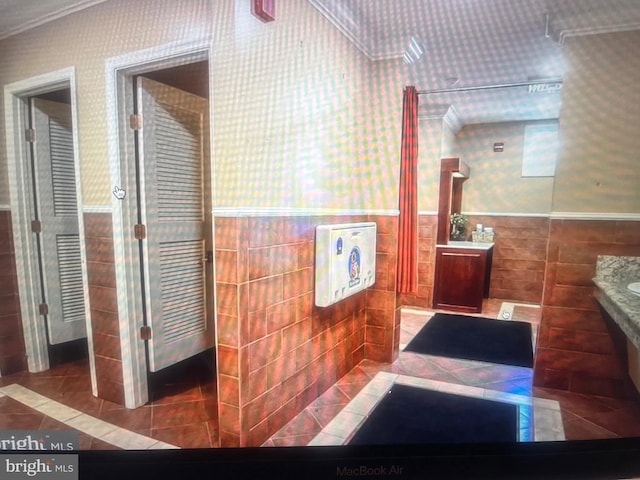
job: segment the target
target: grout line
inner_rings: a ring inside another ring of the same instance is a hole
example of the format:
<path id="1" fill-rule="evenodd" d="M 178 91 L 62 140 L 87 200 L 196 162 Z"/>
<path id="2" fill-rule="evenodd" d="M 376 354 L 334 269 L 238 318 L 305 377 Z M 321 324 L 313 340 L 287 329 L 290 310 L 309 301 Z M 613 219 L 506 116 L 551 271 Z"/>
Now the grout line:
<path id="1" fill-rule="evenodd" d="M 74 429 L 123 449 L 156 449 L 160 448 L 173 449 L 178 449 L 179 447 L 127 430 L 94 417 L 37 393 L 18 384 L 14 384 L 0 388 L 0 393 L 5 395 L 29 407 Z"/>

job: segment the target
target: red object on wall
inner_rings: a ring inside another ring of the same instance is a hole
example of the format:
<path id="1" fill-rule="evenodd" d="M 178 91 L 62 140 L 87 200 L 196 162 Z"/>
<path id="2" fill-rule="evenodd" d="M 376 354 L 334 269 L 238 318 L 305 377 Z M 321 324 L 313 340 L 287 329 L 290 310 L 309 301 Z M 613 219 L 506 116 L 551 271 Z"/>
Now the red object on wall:
<path id="1" fill-rule="evenodd" d="M 252 0 L 252 13 L 265 22 L 270 22 L 275 20 L 275 0 Z"/>

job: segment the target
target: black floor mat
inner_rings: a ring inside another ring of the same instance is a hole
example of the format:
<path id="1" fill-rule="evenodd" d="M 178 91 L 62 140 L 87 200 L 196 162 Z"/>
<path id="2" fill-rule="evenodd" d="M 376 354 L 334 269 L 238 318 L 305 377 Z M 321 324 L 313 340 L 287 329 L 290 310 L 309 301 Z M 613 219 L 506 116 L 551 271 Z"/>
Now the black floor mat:
<path id="1" fill-rule="evenodd" d="M 510 365 L 533 368 L 532 332 L 531 325 L 525 322 L 496 320 L 497 319 L 437 313 L 427 323 L 409 343 L 404 351 L 409 351 L 424 354 Z"/>
<path id="2" fill-rule="evenodd" d="M 377 406 L 349 443 L 349 445 L 381 445 L 404 444 L 445 443 L 517 442 L 519 437 L 518 416 L 518 409 L 516 405 L 446 393 L 396 384 Z"/>

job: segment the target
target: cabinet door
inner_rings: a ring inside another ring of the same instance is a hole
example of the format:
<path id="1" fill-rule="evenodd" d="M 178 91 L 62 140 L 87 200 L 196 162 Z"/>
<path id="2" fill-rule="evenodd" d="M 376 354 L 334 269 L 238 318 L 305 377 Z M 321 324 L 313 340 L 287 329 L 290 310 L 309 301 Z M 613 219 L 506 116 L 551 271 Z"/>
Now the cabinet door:
<path id="1" fill-rule="evenodd" d="M 481 313 L 485 281 L 486 251 L 438 250 L 436 258 L 436 275 L 434 291 L 434 308 L 453 310 L 472 313 Z"/>

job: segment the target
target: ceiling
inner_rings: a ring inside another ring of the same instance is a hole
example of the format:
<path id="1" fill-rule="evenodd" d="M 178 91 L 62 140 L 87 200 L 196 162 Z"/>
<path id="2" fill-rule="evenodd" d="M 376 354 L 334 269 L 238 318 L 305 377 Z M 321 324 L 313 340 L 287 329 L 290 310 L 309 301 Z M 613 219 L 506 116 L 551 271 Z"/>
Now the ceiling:
<path id="1" fill-rule="evenodd" d="M 565 69 L 563 58 L 563 42 L 573 35 L 640 29 L 640 0 L 307 0 L 372 61 L 402 60 L 405 54 L 414 55 L 402 64 L 407 84 L 415 84 L 420 91 L 525 82 L 534 79 L 562 79 Z M 526 87 L 421 95 L 421 115 L 440 115 L 447 111 L 463 124 L 515 120 L 558 118 L 561 92 L 531 94 Z M 0 0 L 0 39 L 105 1 L 97 0 Z M 418 59 L 414 54 L 416 45 L 421 53 Z M 409 47 L 413 39 L 414 52 Z"/>
<path id="2" fill-rule="evenodd" d="M 564 75 L 563 44 L 570 36 L 640 29 L 640 0 L 331 0 L 308 0 L 372 60 L 402 59 L 407 52 L 411 57 L 409 63 L 404 63 L 406 83 L 415 85 L 421 91 L 527 82 L 533 79 L 562 79 Z M 532 93 L 525 87 L 420 95 L 420 114 L 438 116 L 449 110 L 460 124 L 559 118 L 561 91 Z M 417 60 L 410 47 L 413 38 L 424 53 Z"/>

